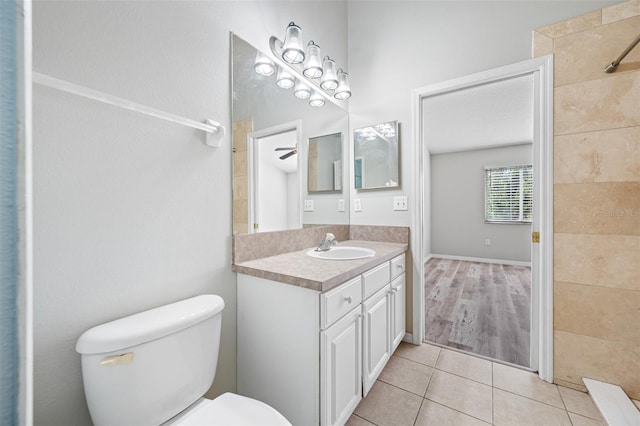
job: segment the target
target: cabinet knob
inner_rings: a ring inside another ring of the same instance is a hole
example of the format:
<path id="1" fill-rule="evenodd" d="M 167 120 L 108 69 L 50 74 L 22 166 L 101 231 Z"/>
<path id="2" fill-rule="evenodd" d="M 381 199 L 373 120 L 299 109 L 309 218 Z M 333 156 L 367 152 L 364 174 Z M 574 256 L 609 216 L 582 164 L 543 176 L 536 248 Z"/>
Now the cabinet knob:
<path id="1" fill-rule="evenodd" d="M 352 302 L 352 298 L 351 296 L 348 296 L 344 297 L 344 299 L 347 303 L 351 304 Z"/>
<path id="2" fill-rule="evenodd" d="M 396 268 L 402 269 L 403 267 L 403 265 L 402 264 L 398 264 L 397 263 Z"/>

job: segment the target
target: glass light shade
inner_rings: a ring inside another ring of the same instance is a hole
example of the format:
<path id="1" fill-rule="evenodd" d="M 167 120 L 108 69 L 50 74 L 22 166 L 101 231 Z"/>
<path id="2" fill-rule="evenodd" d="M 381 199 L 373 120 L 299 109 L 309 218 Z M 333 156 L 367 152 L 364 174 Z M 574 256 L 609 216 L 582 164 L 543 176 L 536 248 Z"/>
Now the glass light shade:
<path id="1" fill-rule="evenodd" d="M 312 41 L 310 41 L 307 47 L 307 53 L 304 64 L 303 75 L 308 78 L 318 78 L 322 76 L 323 72 L 322 67 L 322 63 L 320 57 L 320 48 Z"/>
<path id="2" fill-rule="evenodd" d="M 315 92 L 311 95 L 310 99 L 309 104 L 310 105 L 314 107 L 320 107 L 324 105 L 325 101 L 323 97 L 319 94 Z"/>
<path id="3" fill-rule="evenodd" d="M 273 62 L 266 55 L 259 51 L 257 51 L 254 67 L 255 72 L 259 74 L 259 75 L 268 76 L 272 75 L 275 71 L 275 66 Z"/>
<path id="4" fill-rule="evenodd" d="M 334 97 L 339 100 L 345 100 L 351 97 L 350 85 L 349 85 L 347 73 L 340 69 L 337 74 L 338 85 L 335 92 Z"/>
<path id="5" fill-rule="evenodd" d="M 277 75 L 276 84 L 280 87 L 284 89 L 288 89 L 293 87 L 295 83 L 295 80 L 292 74 L 285 70 L 281 68 L 280 68 Z"/>
<path id="6" fill-rule="evenodd" d="M 335 62 L 327 56 L 323 59 L 323 73 L 320 85 L 322 89 L 327 90 L 334 90 L 338 87 L 338 83 L 335 65 Z"/>
<path id="7" fill-rule="evenodd" d="M 295 86 L 294 93 L 295 96 L 301 99 L 305 99 L 310 97 L 311 95 L 311 90 L 308 85 L 299 81 L 298 81 Z"/>
<path id="8" fill-rule="evenodd" d="M 285 38 L 283 44 L 283 49 L 282 58 L 287 62 L 291 64 L 298 64 L 303 62 L 305 57 L 301 33 L 301 28 L 291 21 L 287 28 Z"/>

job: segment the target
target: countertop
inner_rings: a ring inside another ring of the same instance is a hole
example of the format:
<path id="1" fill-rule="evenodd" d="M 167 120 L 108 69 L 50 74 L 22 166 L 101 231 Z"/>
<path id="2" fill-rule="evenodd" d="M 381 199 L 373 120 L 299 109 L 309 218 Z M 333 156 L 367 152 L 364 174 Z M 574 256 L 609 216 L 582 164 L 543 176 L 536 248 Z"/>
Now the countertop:
<path id="1" fill-rule="evenodd" d="M 321 292 L 325 292 L 374 267 L 407 251 L 408 244 L 353 240 L 339 242 L 337 246 L 350 246 L 370 248 L 377 253 L 372 257 L 354 260 L 329 260 L 314 258 L 305 253 L 316 247 L 312 247 L 302 250 L 253 260 L 234 264 L 232 268 L 235 272 L 307 288 Z"/>

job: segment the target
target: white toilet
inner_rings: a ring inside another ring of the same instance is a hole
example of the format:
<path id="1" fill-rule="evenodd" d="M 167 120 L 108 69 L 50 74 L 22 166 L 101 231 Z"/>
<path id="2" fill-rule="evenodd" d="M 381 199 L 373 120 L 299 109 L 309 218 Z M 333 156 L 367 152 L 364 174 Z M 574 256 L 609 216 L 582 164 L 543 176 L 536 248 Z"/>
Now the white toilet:
<path id="1" fill-rule="evenodd" d="M 226 393 L 213 400 L 202 398 L 215 378 L 221 331 L 221 313 L 225 302 L 217 295 L 202 295 L 140 313 L 94 327 L 81 335 L 76 345 L 76 351 L 81 354 L 84 388 L 91 417 L 95 425 L 291 425 L 283 416 L 269 405 L 256 400 L 230 393 Z"/>

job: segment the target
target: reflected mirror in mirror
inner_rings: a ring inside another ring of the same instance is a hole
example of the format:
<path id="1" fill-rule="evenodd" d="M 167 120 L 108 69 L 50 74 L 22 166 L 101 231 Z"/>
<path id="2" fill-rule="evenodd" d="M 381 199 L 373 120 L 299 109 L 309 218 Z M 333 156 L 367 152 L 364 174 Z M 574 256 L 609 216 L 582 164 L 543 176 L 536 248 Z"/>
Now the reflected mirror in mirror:
<path id="1" fill-rule="evenodd" d="M 370 189 L 395 188 L 399 187 L 399 128 L 396 120 L 354 130 L 354 176 L 356 189 Z"/>
<path id="2" fill-rule="evenodd" d="M 324 190 L 308 191 L 308 142 L 320 135 L 346 135 L 349 130 L 348 113 L 338 104 L 328 101 L 321 107 L 309 106 L 309 99 L 301 99 L 295 96 L 293 88 L 283 89 L 276 84 L 278 70 L 268 54 L 263 53 L 235 34 L 231 34 L 231 47 L 232 79 L 231 93 L 233 204 L 233 233 L 248 233 L 292 229 L 319 224 L 349 224 L 349 211 L 339 211 L 339 201 L 344 200 L 343 204 L 349 205 L 348 191 Z M 334 161 L 344 177 L 348 171 L 345 143 L 340 154 Z M 304 200 L 313 200 L 313 211 L 303 211 Z M 275 67 L 270 75 L 266 70 L 270 65 Z M 262 149 L 265 143 L 274 143 L 270 148 Z M 277 140 L 287 135 L 287 140 Z"/>
<path id="3" fill-rule="evenodd" d="M 342 143 L 342 132 L 333 134 L 310 138 L 308 148 L 308 192 L 338 192 L 342 191 L 342 154 L 343 150 Z"/>

